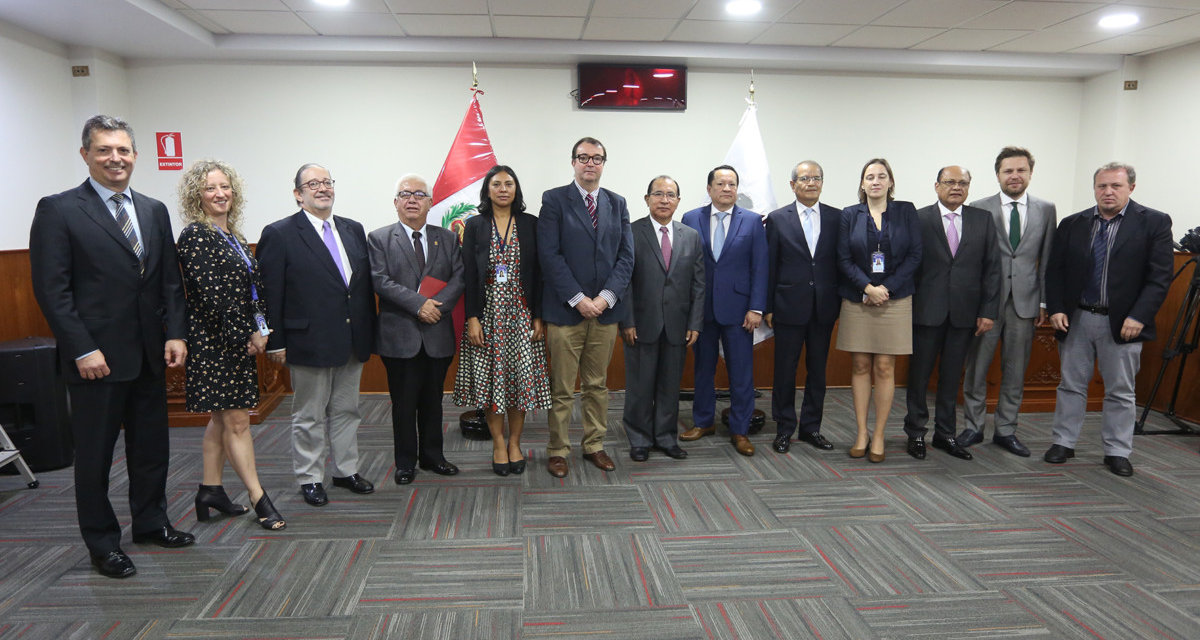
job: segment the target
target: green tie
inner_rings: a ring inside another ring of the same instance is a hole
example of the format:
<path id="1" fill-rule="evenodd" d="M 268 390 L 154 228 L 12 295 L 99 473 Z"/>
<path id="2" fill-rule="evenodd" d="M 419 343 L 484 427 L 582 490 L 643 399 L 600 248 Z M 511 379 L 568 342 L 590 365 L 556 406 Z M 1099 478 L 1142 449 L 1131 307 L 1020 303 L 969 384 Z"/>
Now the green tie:
<path id="1" fill-rule="evenodd" d="M 1020 239 L 1020 220 L 1016 201 L 1011 203 L 1009 226 L 1009 240 L 1011 247 L 1014 251 L 1017 249 Z"/>

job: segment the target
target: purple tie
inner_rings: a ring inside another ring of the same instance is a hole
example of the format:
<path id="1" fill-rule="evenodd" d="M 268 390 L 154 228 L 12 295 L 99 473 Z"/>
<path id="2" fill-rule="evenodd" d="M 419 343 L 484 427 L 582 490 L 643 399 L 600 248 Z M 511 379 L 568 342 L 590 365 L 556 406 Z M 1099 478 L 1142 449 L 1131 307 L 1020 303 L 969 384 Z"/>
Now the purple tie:
<path id="1" fill-rule="evenodd" d="M 338 248 L 331 227 L 330 222 L 326 220 L 323 224 L 323 241 L 340 273 L 344 281 L 348 286 L 348 281 Z"/>
<path id="2" fill-rule="evenodd" d="M 672 248 L 667 229 L 666 227 L 661 227 L 660 230 L 662 235 L 661 240 L 661 248 L 665 267 L 669 270 L 672 252 Z"/>
<path id="3" fill-rule="evenodd" d="M 958 214 L 954 213 L 950 213 L 943 216 L 948 220 L 947 237 L 951 255 L 955 257 L 959 246 L 959 234 L 955 225 L 955 219 Z"/>
<path id="4" fill-rule="evenodd" d="M 585 201 L 591 220 L 594 229 L 598 229 L 598 222 L 597 211 L 594 197 L 590 193 L 586 195 Z"/>

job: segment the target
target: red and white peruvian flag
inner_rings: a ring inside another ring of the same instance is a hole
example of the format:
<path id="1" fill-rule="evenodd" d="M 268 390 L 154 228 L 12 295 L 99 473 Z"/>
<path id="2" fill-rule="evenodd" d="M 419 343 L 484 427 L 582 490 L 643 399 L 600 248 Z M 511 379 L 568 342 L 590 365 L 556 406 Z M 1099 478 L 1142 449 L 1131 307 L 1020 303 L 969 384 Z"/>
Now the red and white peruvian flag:
<path id="1" fill-rule="evenodd" d="M 488 170 L 498 163 L 487 134 L 478 99 L 480 91 L 476 90 L 433 188 L 432 198 L 433 202 L 428 219 L 429 224 L 437 224 L 456 232 L 461 242 L 465 220 L 476 213 L 482 181 Z"/>

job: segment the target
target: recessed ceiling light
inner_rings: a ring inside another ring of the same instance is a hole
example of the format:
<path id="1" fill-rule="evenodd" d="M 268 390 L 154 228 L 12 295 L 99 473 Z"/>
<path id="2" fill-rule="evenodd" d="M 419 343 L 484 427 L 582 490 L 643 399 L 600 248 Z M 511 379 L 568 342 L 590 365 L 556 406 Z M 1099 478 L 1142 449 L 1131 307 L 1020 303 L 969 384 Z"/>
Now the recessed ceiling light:
<path id="1" fill-rule="evenodd" d="M 349 4 L 349 0 L 313 0 L 318 4 L 333 7 L 340 7 L 345 6 Z"/>
<path id="2" fill-rule="evenodd" d="M 1138 23 L 1140 19 L 1135 13 L 1120 13 L 1105 16 L 1100 19 L 1098 24 L 1101 28 L 1110 29 L 1118 29 L 1132 26 Z"/>
<path id="3" fill-rule="evenodd" d="M 758 0 L 730 0 L 725 6 L 727 12 L 732 15 L 737 16 L 748 16 L 756 14 L 762 9 L 762 3 Z"/>

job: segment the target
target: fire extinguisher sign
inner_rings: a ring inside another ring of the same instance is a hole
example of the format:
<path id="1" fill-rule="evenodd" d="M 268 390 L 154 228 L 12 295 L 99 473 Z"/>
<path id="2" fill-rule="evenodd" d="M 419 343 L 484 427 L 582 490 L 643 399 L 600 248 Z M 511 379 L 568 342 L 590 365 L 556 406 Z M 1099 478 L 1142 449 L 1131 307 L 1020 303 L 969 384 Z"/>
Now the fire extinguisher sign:
<path id="1" fill-rule="evenodd" d="M 156 142 L 158 158 L 158 170 L 177 171 L 183 170 L 183 157 L 180 132 L 156 132 Z"/>

